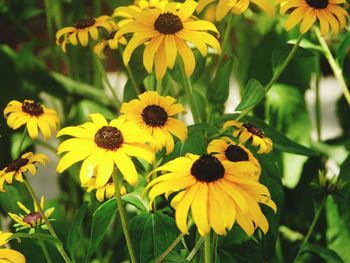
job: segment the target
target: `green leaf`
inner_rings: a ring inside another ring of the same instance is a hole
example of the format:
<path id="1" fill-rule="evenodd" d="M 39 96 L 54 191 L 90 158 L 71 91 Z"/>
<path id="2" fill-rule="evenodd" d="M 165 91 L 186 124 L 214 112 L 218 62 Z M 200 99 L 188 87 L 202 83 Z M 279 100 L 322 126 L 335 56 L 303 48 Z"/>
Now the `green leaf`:
<path id="1" fill-rule="evenodd" d="M 80 95 L 90 99 L 96 100 L 104 105 L 109 105 L 111 104 L 109 98 L 100 90 L 90 85 L 80 82 L 74 80 L 68 77 L 56 72 L 51 72 L 51 76 L 64 87 L 66 91 L 72 94 Z"/>
<path id="2" fill-rule="evenodd" d="M 348 222 L 344 214 L 339 211 L 336 203 L 333 197 L 329 197 L 326 204 L 327 229 L 326 234 L 328 247 L 333 250 L 337 252 L 340 257 L 346 262 L 350 262 L 350 250 L 343 244 L 350 244 L 350 231 L 348 226 Z M 346 213 L 349 215 L 349 208 Z"/>
<path id="3" fill-rule="evenodd" d="M 251 116 L 245 116 L 242 121 L 244 122 L 248 122 L 255 125 L 259 128 L 264 132 L 266 136 L 272 139 L 274 148 L 278 149 L 284 152 L 308 156 L 319 156 L 320 154 L 319 152 L 294 142 L 283 134 L 279 132 L 267 124 L 263 121 L 255 117 Z M 231 120 L 237 118 L 238 114 L 226 114 L 220 119 L 224 121 Z"/>
<path id="4" fill-rule="evenodd" d="M 315 244 L 306 244 L 306 245 L 303 250 L 303 254 L 305 252 L 309 252 L 315 254 L 319 256 L 323 259 L 328 263 L 344 263 L 344 262 L 335 251 L 332 250 Z"/>
<path id="5" fill-rule="evenodd" d="M 200 155 L 205 153 L 206 151 L 206 145 L 203 134 L 202 132 L 195 132 L 197 133 L 192 133 L 191 136 L 188 137 L 182 145 L 181 149 L 180 150 L 180 156 L 182 156 L 186 154 L 187 153 L 199 154 Z"/>
<path id="6" fill-rule="evenodd" d="M 233 60 L 232 58 L 228 58 L 223 64 L 217 72 L 215 77 L 211 83 L 210 83 L 207 91 L 207 95 L 208 101 L 214 104 L 218 104 L 216 103 L 222 104 L 226 102 L 229 96 L 230 80 L 233 64 Z"/>
<path id="7" fill-rule="evenodd" d="M 75 250 L 80 238 L 80 229 L 82 225 L 84 219 L 88 210 L 88 203 L 86 202 L 85 201 L 79 209 L 69 229 L 67 241 L 67 247 L 70 252 L 72 258 L 74 259 Z"/>
<path id="8" fill-rule="evenodd" d="M 213 125 L 209 123 L 198 123 L 200 124 L 195 124 L 188 126 L 188 134 L 191 135 L 198 132 L 208 132 L 209 134 L 213 133 L 217 133 L 219 132 L 217 128 Z"/>
<path id="9" fill-rule="evenodd" d="M 295 44 L 288 44 L 288 43 L 279 47 L 275 50 L 274 51 L 272 55 L 272 66 L 274 70 L 283 63 L 293 48 Z M 299 46 L 293 58 L 293 59 L 300 58 L 306 58 L 313 57 L 315 54 L 311 51 Z"/>
<path id="10" fill-rule="evenodd" d="M 350 31 L 349 31 L 345 33 L 340 40 L 340 43 L 337 49 L 336 59 L 340 66 L 342 67 L 350 44 Z"/>
<path id="11" fill-rule="evenodd" d="M 53 245 L 54 246 L 60 245 L 61 243 L 62 242 L 58 239 L 47 234 L 37 233 L 31 233 L 33 234 L 25 233 L 15 233 L 8 239 L 10 240 L 19 238 L 34 239 L 38 239 L 49 243 Z"/>
<path id="12" fill-rule="evenodd" d="M 90 236 L 90 240 L 88 249 L 85 262 L 87 262 L 98 247 L 105 235 L 108 227 L 117 211 L 117 206 L 115 198 L 113 198 L 107 201 L 97 208 L 93 214 L 91 232 Z"/>
<path id="13" fill-rule="evenodd" d="M 155 213 L 144 213 L 136 216 L 131 219 L 129 223 L 129 227 L 133 241 L 134 246 L 136 255 L 140 263 L 148 263 L 162 254 L 177 237 L 180 233 L 178 229 L 174 220 L 170 217 L 165 215 L 158 211 Z M 177 245 L 173 251 L 180 252 L 180 245 Z"/>
<path id="14" fill-rule="evenodd" d="M 171 251 L 166 257 L 164 260 L 161 261 L 164 263 L 188 263 L 189 261 L 187 260 L 179 254 L 173 251 Z M 157 259 L 155 259 L 150 262 L 150 263 L 154 263 Z"/>
<path id="15" fill-rule="evenodd" d="M 144 212 L 148 210 L 144 203 L 143 202 L 140 198 L 140 197 L 133 193 L 130 193 L 123 195 L 121 198 L 124 203 L 127 203 L 132 205 L 140 210 Z"/>
<path id="16" fill-rule="evenodd" d="M 241 101 L 237 107 L 236 107 L 235 111 L 241 111 L 245 109 L 249 108 L 257 104 L 264 98 L 265 94 L 265 90 L 261 83 L 258 81 L 254 79 L 250 79 L 247 84 L 244 90 L 244 93 Z"/>

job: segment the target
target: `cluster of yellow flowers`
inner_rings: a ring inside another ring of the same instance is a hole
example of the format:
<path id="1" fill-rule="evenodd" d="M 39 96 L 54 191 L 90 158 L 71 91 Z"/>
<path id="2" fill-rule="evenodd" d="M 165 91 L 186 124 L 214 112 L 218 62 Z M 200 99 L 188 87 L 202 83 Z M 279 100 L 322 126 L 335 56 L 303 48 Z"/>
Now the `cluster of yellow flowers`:
<path id="1" fill-rule="evenodd" d="M 261 168 L 256 158 L 241 144 L 251 140 L 253 146 L 259 146 L 258 153 L 269 153 L 272 149 L 272 141 L 258 128 L 251 124 L 229 121 L 224 124 L 224 129 L 234 126 L 233 137 L 238 137 L 239 145 L 227 137 L 213 140 L 208 146 L 208 153 L 201 156 L 188 153 L 185 157 L 179 157 L 155 169 L 151 174 L 161 171 L 166 173 L 151 181 L 146 188 L 149 192 L 150 201 L 152 205 L 156 196 L 164 194 L 168 197 L 172 192 L 178 192 L 171 202 L 176 211 L 176 222 L 182 232 L 187 233 L 187 219 L 190 206 L 194 221 L 203 236 L 213 228 L 216 233 L 224 235 L 236 220 L 248 234 L 252 235 L 258 226 L 266 233 L 269 224 L 261 211 L 258 203 L 266 204 L 276 211 L 276 207 L 267 188 L 259 183 Z M 121 173 L 118 182 L 121 194 L 125 194 L 124 180 L 135 187 L 139 180 L 139 176 L 131 157 L 140 158 L 149 163 L 154 163 L 156 153 L 165 147 L 165 156 L 174 150 L 174 134 L 182 143 L 187 137 L 187 127 L 185 123 L 177 119 L 176 115 L 185 111 L 183 106 L 170 96 L 160 96 L 157 92 L 149 91 L 142 94 L 137 98 L 121 105 L 121 116 L 108 122 L 101 114 L 90 114 L 91 121 L 77 126 L 65 127 L 58 132 L 57 137 L 66 135 L 74 137 L 62 142 L 58 147 L 58 154 L 65 153 L 57 165 L 57 171 L 61 173 L 74 164 L 81 161 L 80 176 L 81 185 L 89 191 L 96 190 L 96 197 L 101 202 L 106 198 L 111 198 L 115 192 L 112 176 L 118 169 Z M 25 100 L 24 103 L 10 101 L 4 112 L 9 126 L 15 129 L 19 128 L 18 122 L 27 125 L 29 136 L 35 138 L 39 135 L 28 130 L 41 128 L 43 122 L 50 123 L 54 121 L 56 128 L 58 124 L 58 118 L 56 113 L 33 101 Z M 9 164 L 0 174 L 0 190 L 4 191 L 4 182 L 11 183 L 13 178 L 22 183 L 24 173 L 28 171 L 34 175 L 37 163 L 44 164 L 48 161 L 44 154 L 26 153 Z M 36 207 L 34 212 L 30 212 L 22 203 L 17 204 L 27 215 L 10 214 L 21 229 L 45 225 Z M 53 212 L 52 208 L 44 212 L 48 218 Z M 18 105 L 16 110 L 11 111 L 14 104 Z M 46 129 L 40 129 L 45 138 Z M 218 211 L 227 211 L 219 214 Z"/>
<path id="2" fill-rule="evenodd" d="M 143 59 L 144 68 L 151 74 L 154 66 L 157 79 L 162 79 L 166 72 L 167 68 L 173 69 L 178 52 L 182 59 L 186 73 L 189 77 L 193 72 L 195 67 L 195 58 L 191 49 L 187 43 L 190 43 L 198 49 L 202 56 L 207 56 L 207 46 L 213 47 L 220 54 L 221 48 L 217 39 L 207 31 L 213 32 L 220 36 L 216 26 L 211 22 L 199 19 L 193 15 L 195 11 L 200 14 L 210 3 L 218 2 L 216 8 L 216 20 L 221 20 L 230 12 L 236 15 L 241 14 L 248 9 L 250 2 L 263 10 L 271 16 L 275 15 L 275 9 L 271 1 L 263 0 L 200 0 L 198 3 L 192 0 L 188 0 L 183 3 L 171 2 L 164 0 L 141 0 L 130 6 L 116 8 L 112 16 L 103 15 L 99 17 L 80 20 L 73 26 L 63 28 L 56 33 L 56 41 L 66 53 L 66 44 L 78 45 L 78 39 L 82 46 L 88 46 L 89 34 L 94 41 L 98 39 L 98 28 L 104 28 L 109 35 L 95 46 L 94 50 L 98 55 L 103 56 L 103 50 L 107 46 L 111 49 L 117 49 L 119 44 L 126 45 L 123 55 L 123 61 L 127 66 L 135 49 L 144 44 Z M 327 35 L 330 31 L 334 34 L 338 34 L 339 30 L 344 29 L 347 23 L 348 14 L 342 6 L 346 4 L 346 0 L 279 0 L 280 13 L 284 14 L 290 10 L 290 14 L 286 22 L 286 29 L 289 30 L 301 22 L 300 32 L 305 33 L 319 20 L 322 35 Z M 133 33 L 129 42 L 124 36 L 129 33 Z"/>

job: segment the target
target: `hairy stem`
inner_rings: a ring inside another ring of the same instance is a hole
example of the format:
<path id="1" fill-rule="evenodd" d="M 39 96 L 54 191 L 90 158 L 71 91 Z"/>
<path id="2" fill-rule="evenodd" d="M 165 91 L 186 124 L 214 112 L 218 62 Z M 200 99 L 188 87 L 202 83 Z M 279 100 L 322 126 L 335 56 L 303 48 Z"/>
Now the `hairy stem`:
<path id="1" fill-rule="evenodd" d="M 131 238 L 124 209 L 121 198 L 119 185 L 118 184 L 117 175 L 115 171 L 112 175 L 113 182 L 115 187 L 115 193 L 116 201 L 122 226 L 123 231 L 125 238 L 129 254 L 131 263 L 135 263 L 137 262 L 133 247 Z"/>
<path id="2" fill-rule="evenodd" d="M 343 94 L 349 106 L 350 104 L 350 93 L 344 78 L 342 69 L 336 61 L 333 56 L 326 42 L 322 36 L 318 28 L 316 27 L 315 26 L 314 31 L 319 42 L 323 50 L 323 52 L 328 62 L 331 67 L 336 79 L 339 83 L 343 92 Z"/>

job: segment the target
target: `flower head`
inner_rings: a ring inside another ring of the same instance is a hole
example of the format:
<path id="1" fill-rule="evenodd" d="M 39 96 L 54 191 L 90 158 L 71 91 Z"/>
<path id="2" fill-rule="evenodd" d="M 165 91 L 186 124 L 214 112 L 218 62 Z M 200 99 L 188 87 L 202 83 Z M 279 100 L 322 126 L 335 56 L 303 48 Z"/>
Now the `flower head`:
<path id="1" fill-rule="evenodd" d="M 266 137 L 263 131 L 254 125 L 249 123 L 240 123 L 236 121 L 228 121 L 224 123 L 224 127 L 223 128 L 225 129 L 231 126 L 233 126 L 237 129 L 233 132 L 233 136 L 238 138 L 239 142 L 244 144 L 246 142 L 250 139 L 253 141 L 251 142 L 253 146 L 258 146 L 259 148 L 258 153 L 260 154 L 267 153 L 271 152 L 273 148 L 273 144 L 270 138 Z"/>
<path id="2" fill-rule="evenodd" d="M 168 0 L 137 0 L 139 1 L 135 1 L 133 5 L 126 6 L 122 6 L 118 7 L 114 10 L 113 17 L 121 18 L 121 20 L 117 23 L 119 26 L 123 26 L 129 22 L 134 20 L 134 13 L 137 12 L 141 12 L 142 10 L 153 9 L 157 9 L 164 10 L 164 6 L 168 4 Z"/>
<path id="3" fill-rule="evenodd" d="M 19 252 L 12 249 L 6 248 L 0 248 L 0 262 L 17 263 L 25 263 L 26 261 L 25 257 Z M 4 232 L 0 231 L 0 247 L 4 246 L 8 241 L 9 239 L 13 234 L 9 232 Z"/>
<path id="4" fill-rule="evenodd" d="M 96 180 L 97 179 L 93 178 L 85 185 L 82 187 L 87 187 L 87 192 L 92 192 L 90 191 L 96 190 L 95 197 L 96 195 L 96 199 L 100 202 L 102 202 L 106 199 L 109 199 L 113 197 L 115 193 L 115 187 L 112 178 L 110 178 L 108 182 L 103 186 L 99 187 L 96 186 Z M 123 195 L 127 193 L 125 186 L 118 182 L 120 190 L 120 194 Z"/>
<path id="5" fill-rule="evenodd" d="M 262 9 L 271 16 L 274 16 L 275 12 L 274 7 L 269 0 L 218 0 L 218 3 L 216 9 L 216 19 L 218 20 L 222 20 L 230 10 L 234 15 L 239 15 L 241 14 L 249 8 L 250 2 Z M 216 0 L 199 0 L 199 2 L 197 8 L 197 12 L 201 12 L 205 7 Z"/>
<path id="6" fill-rule="evenodd" d="M 209 143 L 207 151 L 221 161 L 240 162 L 244 161 L 249 161 L 257 167 L 257 171 L 253 173 L 246 174 L 253 179 L 258 181 L 261 173 L 261 168 L 259 163 L 257 159 L 253 155 L 250 150 L 245 147 L 241 144 L 237 144 L 229 138 L 225 137 L 220 139 L 215 139 Z"/>
<path id="7" fill-rule="evenodd" d="M 35 164 L 38 163 L 45 165 L 48 159 L 46 155 L 42 154 L 34 154 L 30 152 L 23 154 L 21 157 L 10 162 L 4 169 L 0 171 L 0 191 L 4 192 L 4 184 L 5 180 L 8 184 L 12 184 L 13 178 L 20 182 L 23 182 L 23 173 L 24 173 L 28 171 L 33 175 L 37 174 L 36 173 L 36 168 Z"/>
<path id="8" fill-rule="evenodd" d="M 151 136 L 145 131 L 140 129 L 136 124 L 120 119 L 114 119 L 108 123 L 104 117 L 100 114 L 89 114 L 91 121 L 75 127 L 66 127 L 59 131 L 57 136 L 68 135 L 75 137 L 62 142 L 57 149 L 59 154 L 67 152 L 60 160 L 57 166 L 57 171 L 61 173 L 74 164 L 80 161 L 84 160 L 80 170 L 80 179 L 82 185 L 86 185 L 92 177 L 96 177 L 96 187 L 102 187 L 108 182 L 114 170 L 115 166 L 119 169 L 128 183 L 133 184 L 137 184 L 138 178 L 136 169 L 130 157 L 132 156 L 141 158 L 150 163 L 154 160 L 154 153 L 147 144 L 153 140 Z"/>
<path id="9" fill-rule="evenodd" d="M 29 210 L 29 209 L 20 202 L 16 202 L 19 207 L 24 213 L 24 214 L 19 213 L 21 214 L 8 213 L 9 215 L 16 223 L 14 226 L 18 232 L 19 231 L 25 229 L 30 229 L 30 232 L 34 232 L 34 229 L 40 227 L 44 229 L 48 228 L 47 227 L 41 213 L 40 213 L 38 208 L 34 202 L 34 211 Z M 54 220 L 48 218 L 51 216 L 55 209 L 54 207 L 51 207 L 44 212 L 46 217 L 50 220 Z M 42 195 L 40 202 L 40 206 L 43 211 L 44 209 L 44 198 Z"/>
<path id="10" fill-rule="evenodd" d="M 116 25 L 115 24 L 113 18 L 109 16 L 104 15 L 97 18 L 89 18 L 80 20 L 73 25 L 75 26 L 65 27 L 56 32 L 56 44 L 61 46 L 62 51 L 66 53 L 66 45 L 71 44 L 75 46 L 79 43 L 83 46 L 87 46 L 89 41 L 89 33 L 93 40 L 97 40 L 99 35 L 98 28 L 104 28 L 108 33 L 112 32 Z M 60 39 L 63 37 L 63 40 Z"/>
<path id="11" fill-rule="evenodd" d="M 248 235 L 252 235 L 258 226 L 266 233 L 268 229 L 268 223 L 258 204 L 263 203 L 269 206 L 276 211 L 275 203 L 271 199 L 268 189 L 263 185 L 258 182 L 247 177 L 242 177 L 242 174 L 257 172 L 257 167 L 249 161 L 233 162 L 225 161 L 221 161 L 213 155 L 204 155 L 200 156 L 191 154 L 187 154 L 186 156 L 177 158 L 154 170 L 167 172 L 149 183 L 146 189 L 150 189 L 149 194 L 151 204 L 157 195 L 165 194 L 167 198 L 171 193 L 178 192 L 171 201 L 171 205 L 175 210 L 175 217 L 177 225 L 182 233 L 188 233 L 187 219 L 190 207 L 194 222 L 197 226 L 199 233 L 202 235 L 208 234 L 211 228 L 217 233 L 221 235 L 225 235 L 227 230 L 231 229 L 235 221 L 239 224 Z"/>
<path id="12" fill-rule="evenodd" d="M 295 26 L 299 23 L 301 23 L 300 30 L 301 34 L 307 32 L 317 20 L 320 22 L 321 35 L 327 35 L 331 28 L 331 30 L 334 35 L 338 34 L 339 30 L 346 27 L 347 20 L 349 16 L 345 9 L 340 5 L 346 4 L 346 0 L 280 0 L 281 9 L 280 10 L 281 14 L 291 11 L 285 25 L 286 29 L 289 30 Z"/>
<path id="13" fill-rule="evenodd" d="M 192 0 L 187 0 L 177 11 L 176 7 L 176 3 L 170 3 L 165 6 L 163 11 L 159 9 L 150 9 L 139 12 L 133 12 L 133 20 L 121 27 L 115 37 L 119 37 L 128 33 L 133 33 L 133 36 L 126 47 L 123 56 L 124 63 L 128 64 L 131 57 L 135 49 L 142 44 L 148 42 L 143 53 L 143 63 L 147 71 L 151 74 L 154 65 L 157 79 L 162 79 L 166 72 L 167 68 L 173 68 L 175 64 L 178 51 L 184 64 L 186 74 L 189 76 L 193 73 L 195 66 L 195 58 L 193 53 L 187 42 L 191 43 L 198 48 L 203 57 L 207 55 L 207 46 L 209 45 L 220 52 L 220 45 L 217 39 L 206 31 L 211 31 L 218 33 L 216 27 L 210 22 L 202 20 L 195 20 L 192 15 L 196 7 L 197 3 Z"/>
<path id="14" fill-rule="evenodd" d="M 114 37 L 117 31 L 115 30 L 116 31 L 112 31 L 108 36 L 97 43 L 94 47 L 94 51 L 98 56 L 103 58 L 104 56 L 103 52 L 106 47 L 108 47 L 112 50 L 114 50 L 118 48 L 119 44 L 126 45 L 127 43 L 126 39 L 123 37 L 118 38 L 120 39 L 114 39 Z"/>
<path id="15" fill-rule="evenodd" d="M 58 127 L 59 123 L 59 119 L 57 113 L 53 109 L 49 109 L 42 105 L 34 101 L 30 100 L 26 100 L 22 103 L 18 101 L 14 100 L 9 102 L 4 111 L 4 115 L 7 120 L 7 125 L 13 129 L 17 129 L 26 123 L 26 125 L 29 135 L 32 139 L 36 139 L 38 136 L 38 130 L 40 130 L 43 135 L 45 140 L 49 139 L 52 133 L 56 131 Z"/>
<path id="16" fill-rule="evenodd" d="M 165 145 L 167 154 L 169 154 L 174 149 L 174 141 L 171 135 L 172 134 L 179 138 L 183 142 L 187 137 L 187 128 L 184 122 L 180 121 L 172 116 L 185 111 L 182 105 L 175 103 L 177 101 L 173 97 L 167 96 L 164 97 L 153 91 L 149 91 L 139 95 L 139 99 L 135 99 L 127 103 L 123 103 L 120 111 L 125 114 L 120 117 L 134 122 L 138 126 L 144 130 L 156 140 L 159 149 Z"/>

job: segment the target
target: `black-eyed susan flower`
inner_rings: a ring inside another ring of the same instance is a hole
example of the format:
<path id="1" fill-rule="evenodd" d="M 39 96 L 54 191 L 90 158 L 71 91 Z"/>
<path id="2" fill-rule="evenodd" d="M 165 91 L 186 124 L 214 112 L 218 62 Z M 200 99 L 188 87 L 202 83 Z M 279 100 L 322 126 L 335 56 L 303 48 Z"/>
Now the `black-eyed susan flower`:
<path id="1" fill-rule="evenodd" d="M 280 10 L 281 14 L 285 14 L 287 11 L 291 11 L 285 25 L 286 29 L 289 30 L 295 26 L 299 23 L 301 23 L 300 30 L 301 34 L 307 32 L 318 19 L 321 31 L 321 35 L 327 35 L 331 29 L 334 35 L 338 34 L 339 30 L 345 28 L 348 18 L 348 14 L 342 5 L 346 4 L 346 0 L 282 0 L 280 4 L 281 6 Z"/>
<path id="2" fill-rule="evenodd" d="M 57 136 L 69 135 L 74 137 L 61 143 L 58 148 L 58 154 L 67 152 L 60 160 L 57 166 L 57 171 L 61 173 L 74 164 L 80 161 L 84 160 L 80 170 L 80 176 L 81 184 L 85 185 L 90 181 L 92 177 L 96 177 L 96 187 L 102 187 L 108 182 L 114 170 L 115 166 L 120 170 L 127 182 L 133 185 L 137 183 L 138 179 L 138 175 L 135 167 L 131 159 L 132 156 L 141 158 L 150 163 L 154 161 L 154 151 L 146 144 L 154 139 L 145 131 L 139 128 L 136 124 L 120 119 L 114 119 L 108 123 L 104 117 L 100 114 L 89 114 L 91 121 L 75 127 L 73 126 L 64 128 L 58 132 Z"/>
<path id="3" fill-rule="evenodd" d="M 39 131 L 43 134 L 45 140 L 49 139 L 52 133 L 53 133 L 57 130 L 59 123 L 59 118 L 56 112 L 52 109 L 46 108 L 45 106 L 38 103 L 32 100 L 24 100 L 23 103 L 15 100 L 11 100 L 8 104 L 4 110 L 4 115 L 7 120 L 7 125 L 13 129 L 17 129 L 26 124 L 29 135 L 32 139 L 37 139 Z"/>
<path id="4" fill-rule="evenodd" d="M 238 138 L 239 142 L 243 144 L 249 140 L 250 139 L 252 140 L 251 144 L 260 148 L 257 152 L 257 153 L 262 154 L 271 152 L 273 148 L 273 144 L 271 139 L 265 136 L 264 132 L 260 129 L 254 125 L 249 123 L 242 123 L 235 121 L 228 121 L 224 123 L 224 129 L 229 128 L 227 127 L 233 126 L 236 128 L 233 133 L 233 136 Z"/>
<path id="5" fill-rule="evenodd" d="M 134 33 L 133 36 L 126 47 L 123 54 L 123 61 L 127 65 L 135 49 L 144 43 L 147 43 L 143 53 L 143 63 L 147 71 L 151 73 L 155 65 L 156 79 L 162 79 L 166 72 L 167 68 L 173 68 L 178 52 L 180 55 L 184 64 L 186 74 L 189 76 L 193 73 L 195 66 L 195 58 L 193 53 L 187 42 L 192 43 L 200 52 L 203 56 L 207 56 L 207 45 L 212 47 L 220 52 L 220 45 L 217 39 L 206 31 L 218 32 L 214 24 L 208 21 L 201 20 L 197 20 L 191 16 L 198 4 L 192 0 L 187 0 L 177 11 L 176 7 L 176 3 L 170 3 L 165 6 L 164 11 L 157 9 L 150 9 L 139 12 L 133 12 L 134 19 L 120 28 L 115 37 L 117 38 L 128 33 Z"/>
<path id="6" fill-rule="evenodd" d="M 24 154 L 19 158 L 14 160 L 7 165 L 4 169 L 0 171 L 0 191 L 4 191 L 4 184 L 5 180 L 8 184 L 12 184 L 13 178 L 20 182 L 23 182 L 23 173 L 28 172 L 33 175 L 37 174 L 36 173 L 36 166 L 34 166 L 38 163 L 44 165 L 45 165 L 48 160 L 47 156 L 43 154 L 34 154 L 31 152 L 29 152 Z"/>
<path id="7" fill-rule="evenodd" d="M 104 57 L 104 49 L 107 47 L 109 47 L 109 49 L 114 50 L 118 48 L 119 44 L 126 45 L 127 43 L 126 39 L 123 37 L 118 38 L 120 39 L 114 39 L 115 33 L 118 31 L 112 31 L 108 36 L 97 43 L 94 47 L 94 52 L 100 57 Z"/>
<path id="8" fill-rule="evenodd" d="M 7 248 L 0 248 L 0 262 L 7 263 L 25 263 L 26 261 L 25 257 L 19 252 L 15 250 Z M 0 247 L 4 246 L 6 244 L 13 234 L 9 232 L 4 232 L 0 231 Z"/>
<path id="9" fill-rule="evenodd" d="M 261 172 L 261 167 L 257 159 L 253 155 L 250 150 L 245 147 L 241 144 L 237 144 L 233 141 L 226 137 L 219 139 L 215 139 L 210 142 L 208 146 L 207 151 L 209 154 L 213 154 L 215 157 L 221 161 L 239 162 L 244 161 L 248 161 L 252 163 L 257 167 L 257 171 L 254 173 L 249 173 L 242 176 L 250 176 L 253 180 L 258 180 Z"/>
<path id="10" fill-rule="evenodd" d="M 167 0 L 138 0 L 140 1 L 135 1 L 133 5 L 125 6 L 118 7 L 114 10 L 113 17 L 122 18 L 116 23 L 120 26 L 123 26 L 129 22 L 134 20 L 135 15 L 134 14 L 135 12 L 139 12 L 143 10 L 152 9 L 157 9 L 164 10 L 165 6 L 165 5 L 169 4 Z M 177 3 L 177 6 L 180 7 L 182 3 Z"/>
<path id="11" fill-rule="evenodd" d="M 276 211 L 275 203 L 271 199 L 270 194 L 267 188 L 255 180 L 242 177 L 242 174 L 257 172 L 257 167 L 249 161 L 234 162 L 224 161 L 220 161 L 215 156 L 206 154 L 201 156 L 188 154 L 184 157 L 180 157 L 163 165 L 154 171 L 162 171 L 167 172 L 149 183 L 146 189 L 149 189 L 149 196 L 151 205 L 157 195 L 165 194 L 167 198 L 172 193 L 178 193 L 172 198 L 171 205 L 175 210 L 175 217 L 177 225 L 182 233 L 188 233 L 188 229 L 187 220 L 190 208 L 194 222 L 201 236 L 209 233 L 211 228 L 220 235 L 225 235 L 227 230 L 231 229 L 236 221 L 248 235 L 252 235 L 257 227 L 261 228 L 266 234 L 268 227 L 268 223 L 259 206 L 259 202 L 265 204 Z"/>
<path id="12" fill-rule="evenodd" d="M 18 232 L 19 231 L 25 229 L 29 229 L 30 234 L 35 232 L 35 228 L 38 228 L 47 229 L 47 227 L 41 213 L 40 213 L 38 208 L 34 202 L 34 211 L 32 211 L 25 206 L 25 205 L 20 202 L 16 202 L 19 207 L 24 213 L 24 214 L 19 213 L 18 215 L 13 213 L 8 213 L 9 215 L 16 223 L 14 226 Z M 40 202 L 40 206 L 44 212 L 45 216 L 50 220 L 54 220 L 49 218 L 51 216 L 55 209 L 53 206 L 45 211 L 44 209 L 45 203 L 44 197 L 42 195 Z"/>
<path id="13" fill-rule="evenodd" d="M 216 9 L 216 18 L 217 20 L 221 20 L 226 16 L 229 11 L 236 15 L 240 15 L 241 14 L 248 9 L 248 8 L 251 2 L 252 3 L 257 6 L 263 10 L 271 16 L 274 16 L 275 12 L 274 5 L 270 2 L 272 1 L 264 0 L 218 0 L 218 3 Z M 215 1 L 216 3 L 216 0 L 199 0 L 199 2 L 197 8 L 197 12 L 201 12 L 206 6 Z"/>
<path id="14" fill-rule="evenodd" d="M 109 33 L 113 31 L 116 26 L 112 17 L 105 15 L 95 18 L 89 18 L 80 20 L 72 26 L 63 28 L 56 32 L 56 44 L 61 46 L 62 51 L 66 53 L 66 45 L 71 44 L 75 46 L 80 42 L 81 46 L 87 46 L 89 41 L 89 34 L 93 40 L 97 40 L 99 35 L 98 29 L 103 28 Z M 63 36 L 63 40 L 61 39 Z"/>
<path id="15" fill-rule="evenodd" d="M 132 121 L 154 138 L 158 148 L 165 146 L 166 148 L 166 153 L 169 154 L 174 149 L 174 140 L 171 134 L 175 135 L 177 137 L 183 142 L 187 137 L 187 128 L 184 122 L 176 119 L 174 115 L 185 111 L 184 107 L 180 104 L 176 103 L 176 99 L 170 96 L 160 96 L 157 92 L 149 91 L 139 95 L 139 99 L 135 99 L 127 103 L 123 103 L 120 112 L 124 114 L 120 117 Z"/>
<path id="16" fill-rule="evenodd" d="M 110 178 L 108 182 L 103 186 L 99 187 L 96 186 L 96 180 L 97 179 L 93 178 L 85 185 L 82 187 L 87 187 L 87 192 L 92 192 L 90 191 L 96 190 L 95 194 L 96 198 L 99 202 L 102 202 L 106 199 L 110 199 L 110 198 L 114 197 L 115 191 L 115 187 L 112 178 Z M 127 191 L 125 187 L 120 183 L 119 187 L 120 189 L 120 194 L 123 195 L 127 193 Z"/>

